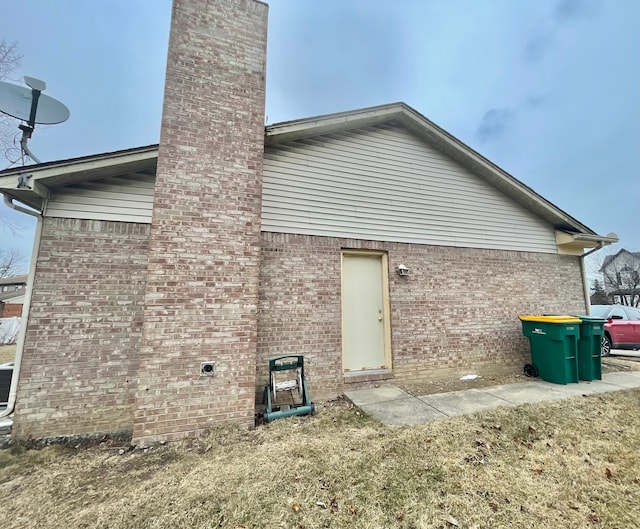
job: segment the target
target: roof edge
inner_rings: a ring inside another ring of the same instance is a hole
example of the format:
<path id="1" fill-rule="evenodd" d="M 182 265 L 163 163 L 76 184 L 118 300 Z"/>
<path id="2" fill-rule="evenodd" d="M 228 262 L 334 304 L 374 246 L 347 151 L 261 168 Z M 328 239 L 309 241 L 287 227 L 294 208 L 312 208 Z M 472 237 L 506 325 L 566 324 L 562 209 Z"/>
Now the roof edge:
<path id="1" fill-rule="evenodd" d="M 159 144 L 152 144 L 150 145 L 120 150 L 59 160 L 5 169 L 0 172 L 0 177 L 9 176 L 34 171 L 40 171 L 49 168 L 55 168 L 75 165 L 90 162 L 98 162 L 103 160 L 120 158 L 132 155 L 137 155 L 147 153 L 153 153 L 155 150 L 157 154 Z"/>
<path id="2" fill-rule="evenodd" d="M 8 169 L 0 172 L 0 192 L 10 198 L 41 212 L 48 197 L 51 188 L 123 174 L 139 172 L 143 171 L 149 174 L 155 170 L 158 147 L 154 145 L 141 147 L 32 165 Z"/>
<path id="3" fill-rule="evenodd" d="M 265 145 L 269 145 L 282 142 L 331 133 L 352 128 L 360 128 L 392 120 L 400 114 L 403 109 L 412 110 L 409 106 L 402 102 L 398 102 L 383 105 L 354 110 L 321 115 L 295 120 L 277 123 L 265 126 Z"/>

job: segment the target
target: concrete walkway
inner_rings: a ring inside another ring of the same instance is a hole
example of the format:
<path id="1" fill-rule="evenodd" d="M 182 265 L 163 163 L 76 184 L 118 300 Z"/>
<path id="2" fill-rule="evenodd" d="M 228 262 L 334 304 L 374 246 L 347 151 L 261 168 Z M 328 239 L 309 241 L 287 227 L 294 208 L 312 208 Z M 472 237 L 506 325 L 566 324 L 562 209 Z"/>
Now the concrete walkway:
<path id="1" fill-rule="evenodd" d="M 640 371 L 604 373 L 603 380 L 562 385 L 536 380 L 526 382 L 414 397 L 397 386 L 388 385 L 375 388 L 350 391 L 346 393 L 347 398 L 367 414 L 390 426 L 397 426 L 420 423 L 460 415 L 469 414 L 502 406 L 515 406 L 527 403 L 560 400 L 576 396 L 603 393 L 627 389 L 640 388 Z"/>

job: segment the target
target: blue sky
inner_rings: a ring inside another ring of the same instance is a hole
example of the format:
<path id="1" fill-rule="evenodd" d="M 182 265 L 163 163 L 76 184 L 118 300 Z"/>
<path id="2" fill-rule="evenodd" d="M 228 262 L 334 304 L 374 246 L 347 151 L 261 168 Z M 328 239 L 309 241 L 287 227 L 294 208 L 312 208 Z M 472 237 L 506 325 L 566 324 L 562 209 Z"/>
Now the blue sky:
<path id="1" fill-rule="evenodd" d="M 598 233 L 616 232 L 627 250 L 640 250 L 640 31 L 640 3 L 636 0 L 369 0 L 271 0 L 270 4 L 267 79 L 267 123 L 271 123 L 398 101 L 404 101 Z M 66 103 L 72 116 L 65 124 L 37 128 L 30 146 L 36 157 L 48 161 L 158 143 L 171 4 L 169 0 L 32 0 L 4 3 L 0 23 L 0 39 L 18 41 L 23 63 L 11 80 L 19 82 L 24 74 L 47 81 L 47 94 Z M 0 231 L 1 249 L 15 248 L 29 256 L 34 222 L 1 206 L 0 214 L 17 228 L 17 235 L 6 229 Z"/>

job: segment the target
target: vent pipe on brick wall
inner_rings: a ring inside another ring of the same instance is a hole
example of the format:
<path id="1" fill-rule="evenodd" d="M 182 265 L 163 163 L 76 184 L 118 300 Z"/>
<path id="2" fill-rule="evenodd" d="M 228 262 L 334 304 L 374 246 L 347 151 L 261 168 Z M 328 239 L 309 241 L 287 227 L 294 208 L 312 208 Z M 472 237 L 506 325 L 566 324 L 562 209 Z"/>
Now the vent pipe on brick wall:
<path id="1" fill-rule="evenodd" d="M 30 309 L 35 273 L 37 257 L 38 257 L 42 228 L 43 218 L 41 212 L 39 212 L 14 204 L 12 198 L 4 194 L 4 202 L 6 206 L 12 209 L 35 217 L 37 221 L 34 240 L 31 257 L 24 302 L 22 312 L 19 333 L 16 348 L 15 358 L 13 371 L 8 399 L 7 407 L 4 411 L 0 412 L 0 418 L 9 416 L 14 410 L 16 402 L 18 384 L 27 327 L 27 322 Z"/>

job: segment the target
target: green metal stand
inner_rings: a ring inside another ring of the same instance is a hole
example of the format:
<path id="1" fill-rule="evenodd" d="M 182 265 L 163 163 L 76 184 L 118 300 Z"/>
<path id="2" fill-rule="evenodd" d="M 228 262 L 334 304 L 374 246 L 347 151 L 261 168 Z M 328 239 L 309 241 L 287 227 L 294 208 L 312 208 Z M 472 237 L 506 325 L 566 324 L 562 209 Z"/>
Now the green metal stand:
<path id="1" fill-rule="evenodd" d="M 264 387 L 264 401 L 266 406 L 266 410 L 263 417 L 266 424 L 277 419 L 300 415 L 307 415 L 315 413 L 315 406 L 309 396 L 304 369 L 304 359 L 303 355 L 286 355 L 269 359 L 269 377 L 270 383 Z M 279 391 L 292 391 L 297 390 L 301 402 L 298 404 L 293 404 L 286 409 L 276 404 L 276 396 Z M 291 381 L 284 382 L 282 386 L 277 383 L 275 377 L 276 373 L 285 371 L 296 371 L 296 379 Z"/>

